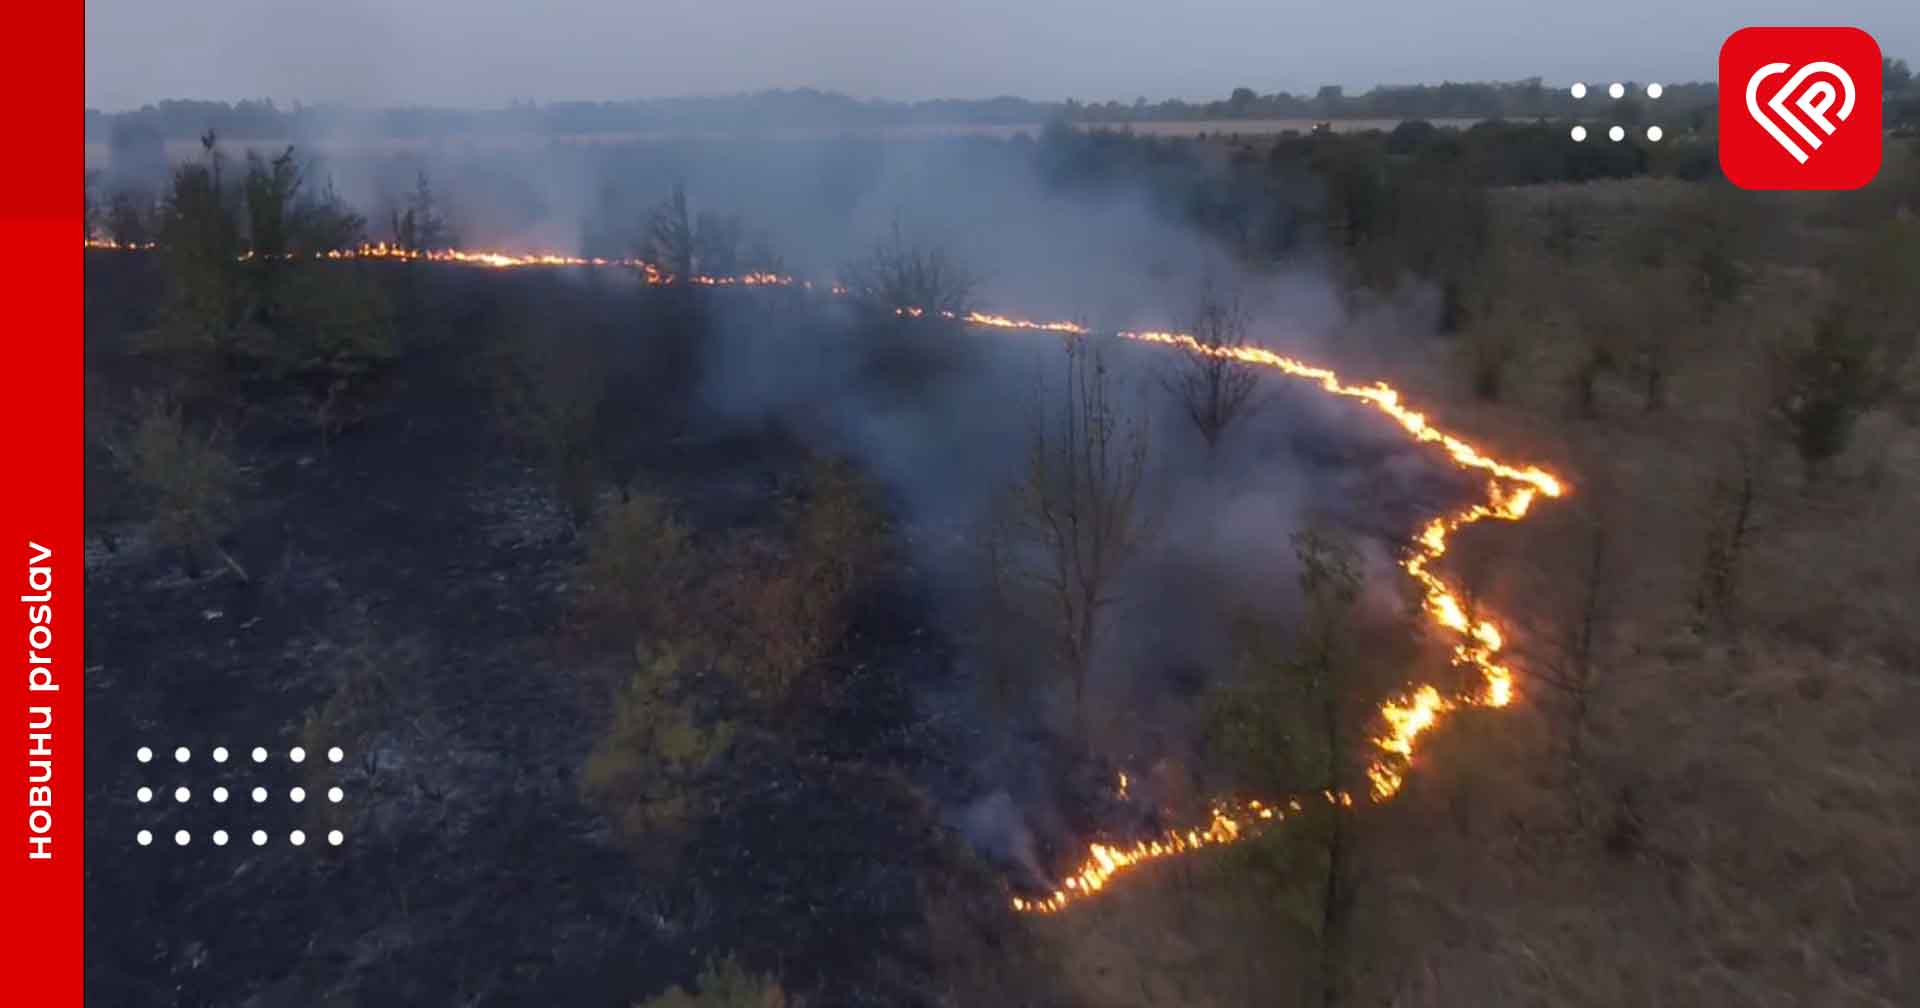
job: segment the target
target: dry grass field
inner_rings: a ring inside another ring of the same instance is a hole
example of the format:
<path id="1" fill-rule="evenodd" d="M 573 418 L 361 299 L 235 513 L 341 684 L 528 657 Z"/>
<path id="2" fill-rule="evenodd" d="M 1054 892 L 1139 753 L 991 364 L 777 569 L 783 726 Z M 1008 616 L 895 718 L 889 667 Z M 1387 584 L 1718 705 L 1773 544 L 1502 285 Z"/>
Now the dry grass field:
<path id="1" fill-rule="evenodd" d="M 1567 266 L 1542 279 L 1502 402 L 1475 402 L 1448 357 L 1456 348 L 1354 347 L 1361 358 L 1454 428 L 1510 457 L 1541 459 L 1568 476 L 1574 492 L 1526 522 L 1465 531 L 1451 566 L 1514 631 L 1520 702 L 1507 710 L 1462 712 L 1433 731 L 1402 794 L 1360 814 L 1345 1002 L 1368 1005 L 1908 1005 L 1920 991 L 1920 696 L 1920 535 L 1920 441 L 1909 402 L 1891 401 L 1865 415 L 1849 448 L 1811 480 L 1769 413 L 1766 345 L 1808 322 L 1832 277 L 1826 256 L 1855 239 L 1866 196 L 1763 201 L 1770 228 L 1741 252 L 1753 282 L 1706 334 L 1675 321 L 1663 336 L 1685 346 L 1663 409 L 1647 410 L 1632 382 L 1602 379 L 1595 416 L 1571 410 L 1566 376 L 1592 323 L 1580 288 L 1600 281 L 1636 224 L 1685 196 L 1684 185 L 1647 180 L 1507 191 L 1499 196 L 1502 227 L 1534 243 L 1555 214 L 1578 217 L 1583 241 Z M 1268 1005 L 1320 1000 L 1294 942 L 1311 944 L 1314 932 L 1272 898 L 1254 902 L 1220 853 L 1155 867 L 1090 906 L 1034 925 L 1087 1005 Z M 1744 526 L 1727 607 L 1702 618 L 1699 603 L 1710 555 L 1736 509 Z M 1584 689 L 1566 682 L 1584 653 Z"/>

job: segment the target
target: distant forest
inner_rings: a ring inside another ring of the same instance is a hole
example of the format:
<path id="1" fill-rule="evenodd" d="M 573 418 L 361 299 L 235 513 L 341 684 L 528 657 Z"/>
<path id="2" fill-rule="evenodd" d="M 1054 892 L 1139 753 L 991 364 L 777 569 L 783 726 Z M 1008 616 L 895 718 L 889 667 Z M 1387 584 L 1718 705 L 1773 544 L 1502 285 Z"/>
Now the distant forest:
<path id="1" fill-rule="evenodd" d="M 413 139 L 440 136 L 530 135 L 567 136 L 654 131 L 720 131 L 776 128 L 855 129 L 925 126 L 1013 126 L 1061 121 L 1096 124 L 1287 119 L 1496 119 L 1519 120 L 1596 118 L 1627 124 L 1658 120 L 1672 130 L 1711 131 L 1718 90 L 1712 82 L 1663 83 L 1659 99 L 1648 98 L 1645 84 L 1630 82 L 1619 100 L 1605 97 L 1605 82 L 1588 82 L 1592 90 L 1584 100 L 1537 77 L 1520 81 L 1379 86 L 1351 96 L 1338 86 L 1324 86 L 1311 96 L 1237 88 L 1224 100 L 1197 102 L 1174 99 L 1151 103 L 1144 97 L 1124 102 L 1038 101 L 1014 97 L 904 101 L 859 98 L 814 89 L 778 90 L 729 96 L 586 102 L 517 102 L 495 109 L 456 109 L 419 106 L 375 110 L 336 105 L 279 105 L 270 99 L 235 101 L 167 100 L 118 114 L 86 109 L 85 130 L 88 143 L 172 141 L 195 139 L 210 130 L 233 140 L 307 139 L 347 130 L 359 135 Z M 1920 91 L 1905 60 L 1885 60 L 1886 126 L 1898 130 L 1920 130 Z"/>
<path id="2" fill-rule="evenodd" d="M 1383 86 L 1350 96 L 1339 86 L 1322 87 L 1314 95 L 1262 94 L 1243 86 L 1223 100 L 1196 102 L 1172 99 L 1151 103 L 1144 97 L 1124 102 L 1037 101 L 1012 96 L 977 100 L 943 99 L 910 102 L 862 99 L 813 89 L 781 90 L 731 96 L 589 102 L 515 103 L 494 110 L 414 107 L 371 110 L 329 105 L 280 106 L 268 99 L 228 102 L 169 100 L 120 113 L 85 112 L 88 141 L 105 143 L 119 130 L 150 132 L 168 140 L 191 139 L 210 129 L 235 140 L 293 138 L 320 135 L 345 127 L 375 135 L 409 138 L 438 135 L 511 134 L 575 135 L 614 132 L 691 129 L 749 129 L 773 127 L 850 128 L 955 125 L 1023 125 L 1056 121 L 1115 123 L 1253 119 L 1561 118 L 1592 114 L 1609 104 L 1598 83 L 1586 100 L 1575 100 L 1564 87 L 1533 78 L 1519 82 Z M 1666 84 L 1657 104 L 1666 122 L 1700 119 L 1714 107 L 1713 83 Z M 1648 105 L 1644 85 L 1632 85 L 1618 110 L 1631 118 Z"/>

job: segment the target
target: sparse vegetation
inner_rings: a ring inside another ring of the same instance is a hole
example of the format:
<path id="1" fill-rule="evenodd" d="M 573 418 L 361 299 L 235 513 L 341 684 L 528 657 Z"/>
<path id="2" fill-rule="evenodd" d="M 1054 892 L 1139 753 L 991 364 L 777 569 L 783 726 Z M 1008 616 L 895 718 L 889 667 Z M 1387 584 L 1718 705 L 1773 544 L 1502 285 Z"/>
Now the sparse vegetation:
<path id="1" fill-rule="evenodd" d="M 1253 398 L 1261 373 L 1250 365 L 1231 356 L 1232 352 L 1247 346 L 1247 313 L 1236 297 L 1215 294 L 1210 290 L 1202 299 L 1190 332 L 1198 346 L 1184 352 L 1164 382 L 1205 444 L 1210 473 L 1221 441 L 1233 424 L 1255 405 Z"/>
<path id="2" fill-rule="evenodd" d="M 500 432 L 541 475 L 576 527 L 589 521 L 600 484 L 601 460 L 595 456 L 596 436 L 607 394 L 608 376 L 589 344 L 576 333 L 567 333 L 558 338 L 543 338 L 539 330 L 528 328 L 513 332 L 497 351 L 490 376 L 492 399 Z"/>
<path id="3" fill-rule="evenodd" d="M 216 558 L 244 580 L 246 571 L 222 548 L 221 541 L 236 516 L 242 472 L 229 451 L 226 438 L 219 430 L 208 430 L 189 422 L 181 406 L 163 399 L 152 400 L 140 411 L 116 455 L 131 487 L 142 498 L 157 541 L 179 550 L 190 575 L 198 578 L 204 565 Z"/>
<path id="4" fill-rule="evenodd" d="M 588 759 L 581 778 L 586 794 L 609 812 L 620 835 L 655 863 L 671 864 L 678 844 L 700 817 L 714 811 L 723 789 L 715 776 L 737 732 L 737 725 L 706 710 L 692 688 L 693 671 L 681 654 L 670 647 L 640 647 L 630 680 L 614 701 L 611 724 Z"/>
<path id="5" fill-rule="evenodd" d="M 1890 140 L 1885 180 L 1864 193 L 1772 200 L 1701 181 L 1687 161 L 1707 139 L 1676 126 L 1673 150 L 1571 142 L 1541 125 L 1502 123 L 1338 136 L 1183 141 L 1051 130 L 1036 141 L 979 141 L 1076 200 L 1119 187 L 1214 240 L 1256 279 L 1289 255 L 1331 256 L 1354 316 L 1301 356 L 1390 381 L 1409 405 L 1493 457 L 1547 465 L 1570 489 L 1520 521 L 1481 520 L 1456 529 L 1434 567 L 1456 586 L 1461 622 L 1496 621 L 1516 678 L 1513 703 L 1489 709 L 1430 613 L 1388 589 L 1423 508 L 1480 492 L 1484 475 L 1438 476 L 1378 418 L 1325 420 L 1277 389 L 1255 412 L 1251 370 L 1098 338 L 1067 340 L 1064 366 L 1043 370 L 1031 431 L 1007 424 L 1026 376 L 987 352 L 931 376 L 845 366 L 814 389 L 792 370 L 798 355 L 872 351 L 825 293 L 651 288 L 619 273 L 312 261 L 365 228 L 291 156 L 225 159 L 214 139 L 153 199 L 89 194 L 105 234 L 157 240 L 153 255 L 88 253 L 89 313 L 89 521 L 123 542 L 88 555 L 90 729 L 120 752 L 153 735 L 153 718 L 204 717 L 234 737 L 295 729 L 310 752 L 344 744 L 370 799 L 302 809 L 305 822 L 353 828 L 351 857 L 251 857 L 225 881 L 234 909 L 197 904 L 155 953 L 89 962 L 99 999 L 127 1003 L 159 988 L 186 1000 L 631 1001 L 681 981 L 643 1005 L 930 1004 L 1903 1004 L 1909 999 L 1916 856 L 1911 517 L 1916 439 L 1914 154 Z M 1044 893 L 1092 842 L 1127 842 L 1203 818 L 1209 798 L 1353 793 L 1353 806 L 1316 803 L 1229 848 L 1138 867 L 1089 905 L 1049 918 L 1011 918 L 1008 893 Z M 897 230 L 845 276 L 870 332 L 960 344 L 960 326 L 894 326 L 899 308 L 964 312 L 978 284 L 954 257 Z M 680 190 L 652 217 L 645 253 L 681 278 L 770 261 L 739 218 L 695 210 Z M 1266 480 L 1214 463 L 1219 486 L 1168 485 L 1123 387 L 1158 372 L 1209 450 L 1230 443 Z M 1429 681 L 1457 702 L 1428 731 L 1392 802 L 1365 800 L 1384 699 Z M 104 947 L 135 948 L 179 878 L 110 859 L 89 870 Z M 744 361 L 813 398 L 766 409 L 653 411 L 653 392 L 719 400 Z M 1214 504 L 1223 540 L 1159 534 L 1161 492 Z M 1204 300 L 1193 330 L 1204 347 L 1242 346 L 1250 320 L 1222 295 Z M 392 222 L 396 242 L 427 248 L 444 221 L 423 182 Z M 97 809 L 104 836 L 160 827 L 180 811 L 115 800 Z M 1291 448 L 1340 481 L 1267 503 Z M 975 717 L 974 685 L 1014 717 L 989 740 Z M 854 208 L 872 189 L 837 160 L 831 198 Z M 326 896 L 354 914 L 274 916 Z M 498 463 L 489 421 L 534 471 Z M 999 788 L 999 818 L 956 815 Z M 1236 115 L 1273 104 L 1250 89 L 1230 100 Z M 636 210 L 608 216 L 629 253 Z M 466 334 L 508 334 L 492 356 Z M 714 370 L 672 366 L 665 345 Z M 1056 724 L 1041 686 L 1068 698 Z M 334 769 L 296 771 L 316 792 Z"/>
<path id="6" fill-rule="evenodd" d="M 727 958 L 710 963 L 703 969 L 692 994 L 677 986 L 642 1003 L 638 1008 L 787 1008 L 792 1003 L 774 978 L 750 973 L 734 959 Z"/>
<path id="7" fill-rule="evenodd" d="M 848 598 L 883 556 L 882 528 L 858 478 L 840 462 L 821 461 L 813 469 L 806 499 L 787 514 L 777 536 L 749 535 L 703 552 L 660 500 L 640 495 L 605 508 L 589 538 L 581 610 L 600 635 L 631 640 L 632 673 L 613 691 L 612 720 L 587 761 L 581 783 L 587 795 L 611 815 L 620 834 L 663 865 L 671 864 L 674 845 L 707 816 L 719 813 L 738 784 L 725 779 L 727 751 L 744 732 L 763 737 L 791 729 L 824 701 L 833 688 L 821 665 L 845 634 Z"/>
<path id="8" fill-rule="evenodd" d="M 1014 511 L 1022 553 L 1029 558 L 1021 574 L 1038 588 L 1051 615 L 1053 644 L 1070 688 L 1074 734 L 1083 744 L 1087 742 L 1087 686 L 1100 635 L 1103 612 L 1113 603 L 1119 577 L 1138 553 L 1147 531 L 1146 501 L 1143 495 L 1148 446 L 1144 422 L 1123 415 L 1113 399 L 1113 380 L 1101 344 L 1092 340 L 1070 339 L 1064 342 L 1067 364 L 1057 392 L 1036 404 L 1024 475 L 1014 491 Z"/>
<path id="9" fill-rule="evenodd" d="M 841 282 L 854 302 L 873 315 L 887 317 L 914 309 L 936 318 L 946 314 L 960 315 L 969 311 L 979 280 L 954 254 L 942 247 L 910 239 L 897 219 L 889 232 L 864 258 L 848 265 L 841 272 Z"/>

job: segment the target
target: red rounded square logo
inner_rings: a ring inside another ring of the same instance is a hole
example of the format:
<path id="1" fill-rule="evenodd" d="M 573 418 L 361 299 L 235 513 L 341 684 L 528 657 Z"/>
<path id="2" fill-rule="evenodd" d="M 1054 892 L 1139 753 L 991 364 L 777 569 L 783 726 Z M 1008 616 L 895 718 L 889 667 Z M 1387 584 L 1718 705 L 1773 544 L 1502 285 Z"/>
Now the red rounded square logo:
<path id="1" fill-rule="evenodd" d="M 1748 27 L 1729 36 L 1720 50 L 1718 82 L 1719 157 L 1725 177 L 1740 188 L 1760 190 L 1843 190 L 1863 187 L 1877 175 L 1882 159 L 1882 56 L 1876 41 L 1865 31 L 1850 27 Z"/>

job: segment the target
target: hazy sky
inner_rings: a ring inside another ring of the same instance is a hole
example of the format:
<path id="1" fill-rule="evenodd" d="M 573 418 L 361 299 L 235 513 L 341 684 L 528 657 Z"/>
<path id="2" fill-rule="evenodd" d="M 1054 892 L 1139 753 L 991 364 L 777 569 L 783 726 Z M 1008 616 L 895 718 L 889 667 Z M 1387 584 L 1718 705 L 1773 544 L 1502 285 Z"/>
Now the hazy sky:
<path id="1" fill-rule="evenodd" d="M 114 111 L 168 96 L 371 104 L 497 105 L 512 99 L 615 99 L 811 86 L 873 97 L 979 97 L 1008 94 L 1037 98 L 1219 97 L 1235 86 L 1299 92 L 1330 82 L 1358 89 L 1372 84 L 1542 77 L 1554 83 L 1579 79 L 1685 80 L 1711 77 L 1719 43 L 1732 29 L 1749 24 L 1854 24 L 1875 34 L 1884 52 L 1920 65 L 1920 3 L 1915 0 L 1471 0 L 1451 3 L 1417 0 L 984 0 L 969 3 L 865 0 L 87 0 L 87 104 Z"/>

